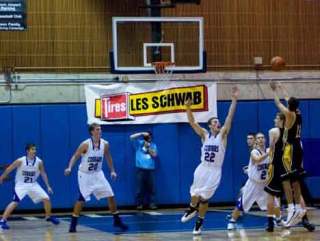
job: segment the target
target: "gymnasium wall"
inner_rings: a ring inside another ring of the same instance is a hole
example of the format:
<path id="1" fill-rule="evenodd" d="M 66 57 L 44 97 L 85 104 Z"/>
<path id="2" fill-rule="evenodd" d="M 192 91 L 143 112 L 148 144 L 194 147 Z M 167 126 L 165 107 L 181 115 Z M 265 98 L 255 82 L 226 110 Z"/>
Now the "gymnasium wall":
<path id="1" fill-rule="evenodd" d="M 319 67 L 320 37 L 320 1 L 282 0 L 284 1 L 272 0 L 267 1 L 259 0 L 248 0 L 244 1 L 226 0 L 222 1 L 202 0 L 200 5 L 181 4 L 174 9 L 166 9 L 162 11 L 162 16 L 203 16 L 205 20 L 205 46 L 207 53 L 207 61 L 209 69 L 228 67 L 239 68 L 252 66 L 253 56 L 263 56 L 264 64 L 268 64 L 272 56 L 279 55 L 285 58 L 289 67 L 296 68 L 306 68 Z M 26 71 L 37 71 L 46 70 L 67 71 L 69 67 L 74 71 L 105 71 L 109 64 L 109 52 L 112 47 L 111 16 L 147 16 L 146 10 L 139 7 L 145 0 L 94 0 L 42 0 L 40 1 L 27 1 L 27 30 L 22 32 L 0 32 L 0 67 L 26 67 Z M 132 64 L 132 57 L 142 53 L 138 51 L 126 54 L 122 57 Z M 132 36 L 132 30 L 128 30 L 126 37 Z"/>
<path id="2" fill-rule="evenodd" d="M 71 208 L 78 195 L 76 177 L 76 167 L 70 177 L 64 177 L 63 171 L 67 164 L 69 159 L 81 141 L 88 137 L 87 133 L 85 104 L 39 104 L 35 105 L 0 105 L 0 151 L 1 155 L 0 164 L 5 164 L 24 154 L 24 147 L 27 142 L 35 142 L 38 146 L 38 154 L 44 161 L 50 181 L 55 193 L 52 197 L 53 208 Z M 153 130 L 154 140 L 158 145 L 159 153 L 156 175 L 156 197 L 159 204 L 187 204 L 189 199 L 189 187 L 192 181 L 193 171 L 199 162 L 201 142 L 188 124 L 127 125 L 103 126 L 103 137 L 109 141 L 118 177 L 117 181 L 111 182 L 120 206 L 134 205 L 135 185 L 134 151 L 128 135 L 138 131 Z M 241 185 L 247 177 L 242 173 L 242 167 L 248 163 L 248 154 L 246 144 L 246 133 L 252 131 L 262 131 L 267 135 L 267 130 L 273 126 L 273 120 L 276 110 L 272 101 L 240 101 L 235 116 L 232 129 L 228 139 L 228 145 L 221 184 L 211 202 L 214 203 L 234 201 Z M 317 126 L 320 121 L 320 100 L 302 100 L 301 105 L 304 120 L 303 133 L 303 140 L 305 144 L 305 165 L 311 176 L 306 179 L 314 198 L 320 198 L 319 184 L 320 186 L 319 158 L 320 130 Z M 12 199 L 13 180 L 0 185 L 0 209 L 4 209 L 5 205 Z M 218 106 L 219 117 L 224 120 L 229 107 L 230 101 L 219 101 Z M 31 201 L 26 199 L 21 204 L 20 209 L 35 209 Z M 105 202 L 90 201 L 87 206 L 105 206 Z M 43 206 L 38 204 L 35 208 L 39 209 Z"/>
<path id="3" fill-rule="evenodd" d="M 35 71 L 39 71 L 46 67 L 50 70 L 55 67 L 57 71 L 66 71 L 68 67 L 74 67 L 73 70 L 84 71 L 97 71 L 96 67 L 101 68 L 100 71 L 105 71 L 107 66 L 109 66 L 109 54 L 112 44 L 111 16 L 139 16 L 140 10 L 136 1 L 126 0 L 117 1 L 115 0 L 108 1 L 102 0 L 42 0 L 40 1 L 27 1 L 27 30 L 18 32 L 0 32 L 0 66 L 29 67 L 28 70 Z"/>
<path id="4" fill-rule="evenodd" d="M 270 64 L 270 59 L 274 56 L 283 56 L 287 61 L 287 67 L 299 68 L 308 67 L 315 65 L 319 66 L 319 58 L 320 46 L 319 42 L 320 32 L 320 1 L 314 1 L 288 0 L 281 1 L 273 0 L 268 1 L 260 0 L 248 0 L 242 1 L 226 0 L 222 1 L 202 0 L 200 5 L 180 5 L 173 9 L 165 9 L 163 15 L 170 16 L 203 16 L 205 20 L 205 48 L 207 52 L 207 61 L 209 70 L 218 67 L 240 68 L 252 66 L 254 56 L 262 56 L 264 65 Z"/>

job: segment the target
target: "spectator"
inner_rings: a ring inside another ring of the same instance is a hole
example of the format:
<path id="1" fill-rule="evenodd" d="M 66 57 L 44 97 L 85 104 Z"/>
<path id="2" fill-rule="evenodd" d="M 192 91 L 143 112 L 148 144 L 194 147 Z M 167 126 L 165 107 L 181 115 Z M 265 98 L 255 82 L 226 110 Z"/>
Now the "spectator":
<path id="1" fill-rule="evenodd" d="M 136 161 L 135 166 L 136 164 L 137 189 L 137 194 L 136 198 L 137 204 L 137 210 L 143 210 L 144 201 L 147 200 L 146 204 L 149 204 L 149 209 L 158 209 L 154 201 L 155 194 L 154 179 L 155 163 L 155 159 L 157 155 L 157 148 L 156 144 L 152 140 L 152 132 L 141 132 L 130 135 L 130 139 L 134 142 L 134 146 L 136 151 L 135 157 Z"/>

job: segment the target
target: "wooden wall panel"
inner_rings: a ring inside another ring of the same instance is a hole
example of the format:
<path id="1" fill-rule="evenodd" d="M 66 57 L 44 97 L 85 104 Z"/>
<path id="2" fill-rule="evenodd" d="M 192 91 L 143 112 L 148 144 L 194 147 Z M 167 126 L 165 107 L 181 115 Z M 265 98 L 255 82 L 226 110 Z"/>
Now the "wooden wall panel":
<path id="1" fill-rule="evenodd" d="M 207 53 L 207 60 L 209 67 L 244 67 L 252 65 L 254 56 L 261 56 L 264 60 L 264 64 L 269 64 L 269 60 L 274 56 L 279 55 L 284 57 L 289 65 L 293 68 L 298 67 L 320 67 L 320 1 L 284 0 L 226 0 L 222 1 L 202 0 L 200 5 L 182 5 L 174 9 L 165 10 L 164 15 L 169 16 L 203 16 L 205 20 L 205 46 Z"/>
<path id="2" fill-rule="evenodd" d="M 0 32 L 0 68 L 4 66 L 25 67 L 31 67 L 37 69 L 41 69 L 41 67 L 61 68 L 68 67 L 89 67 L 93 66 L 100 67 L 105 67 L 109 66 L 109 58 L 108 54 L 112 45 L 111 20 L 112 16 L 135 16 L 141 12 L 137 5 L 137 1 L 123 0 L 53 0 L 42 0 L 40 1 L 27 1 L 27 20 L 28 30 L 21 32 Z"/>
<path id="3" fill-rule="evenodd" d="M 304 66 L 320 66 L 320 1 L 312 0 L 225 0 L 221 1 L 209 0 L 202 0 L 200 5 L 180 5 L 173 9 L 162 9 L 163 16 L 203 16 L 205 20 L 205 46 L 207 53 L 207 61 L 209 68 L 224 67 L 238 68 L 251 65 L 254 56 L 263 56 L 264 64 L 268 64 L 271 57 L 277 55 L 283 56 L 286 60 L 288 65 L 295 67 Z M 37 68 L 46 67 L 56 68 L 67 67 L 83 67 L 83 71 L 89 67 L 109 67 L 109 58 L 108 54 L 112 46 L 111 20 L 112 16 L 145 16 L 145 11 L 137 7 L 143 0 L 44 0 L 40 1 L 27 1 L 28 9 L 28 30 L 23 32 L 0 32 L 0 68 L 4 66 L 29 67 Z M 127 53 L 128 65 L 137 60 L 131 56 L 139 53 L 137 52 Z"/>

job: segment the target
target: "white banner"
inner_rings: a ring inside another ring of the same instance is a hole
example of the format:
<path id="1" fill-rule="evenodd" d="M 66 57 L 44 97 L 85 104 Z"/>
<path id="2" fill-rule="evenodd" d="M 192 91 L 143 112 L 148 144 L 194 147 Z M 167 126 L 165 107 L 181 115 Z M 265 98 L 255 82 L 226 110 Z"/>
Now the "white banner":
<path id="1" fill-rule="evenodd" d="M 141 83 L 122 83 L 107 85 L 85 85 L 85 91 L 88 123 L 111 124 L 138 124 L 161 123 L 167 123 L 188 122 L 185 110 L 184 100 L 191 98 L 194 101 L 191 107 L 197 122 L 206 122 L 211 116 L 217 116 L 217 106 L 216 83 L 210 82 L 168 82 Z"/>

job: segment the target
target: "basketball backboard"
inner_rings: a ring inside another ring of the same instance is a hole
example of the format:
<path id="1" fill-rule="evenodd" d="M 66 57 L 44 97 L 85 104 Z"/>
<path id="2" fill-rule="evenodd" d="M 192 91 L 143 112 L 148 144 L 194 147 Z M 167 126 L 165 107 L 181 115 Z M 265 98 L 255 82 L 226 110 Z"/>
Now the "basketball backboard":
<path id="1" fill-rule="evenodd" d="M 174 63 L 173 72 L 202 72 L 206 71 L 206 66 L 204 46 L 203 17 L 113 17 L 113 50 L 110 55 L 111 68 L 113 73 L 145 73 L 155 71 L 151 63 L 157 61 L 169 61 Z"/>

